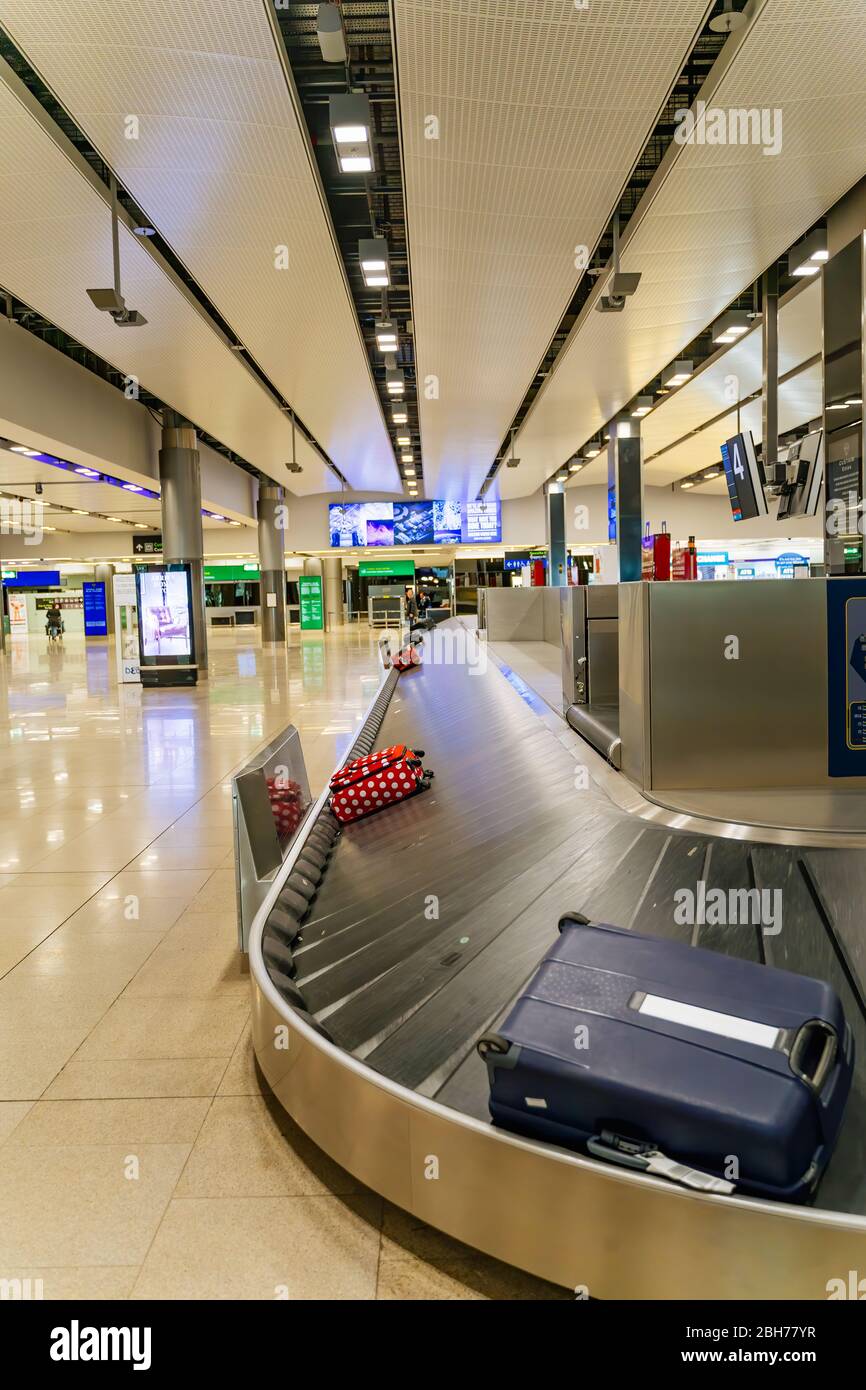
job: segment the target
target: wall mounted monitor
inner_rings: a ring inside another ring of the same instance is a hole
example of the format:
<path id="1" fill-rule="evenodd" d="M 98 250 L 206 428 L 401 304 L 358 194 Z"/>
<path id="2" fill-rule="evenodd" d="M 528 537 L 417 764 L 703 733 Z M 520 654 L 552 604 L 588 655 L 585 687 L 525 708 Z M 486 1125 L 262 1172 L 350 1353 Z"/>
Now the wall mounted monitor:
<path id="1" fill-rule="evenodd" d="M 186 564 L 169 567 L 137 570 L 136 577 L 140 656 L 141 666 L 189 665 L 194 662 L 194 643 L 190 568 Z"/>
<path id="2" fill-rule="evenodd" d="M 769 515 L 760 468 L 757 460 L 751 431 L 734 435 L 722 447 L 722 456 L 733 519 L 738 521 Z"/>
<path id="3" fill-rule="evenodd" d="M 363 548 L 369 546 L 502 543 L 501 503 L 497 501 L 465 502 L 435 499 L 427 501 L 343 503 L 329 505 L 329 525 L 330 545 L 334 548 Z"/>
<path id="4" fill-rule="evenodd" d="M 817 516 L 824 475 L 824 463 L 823 430 L 819 429 L 810 433 L 789 447 L 787 461 L 790 472 L 796 472 L 796 481 L 791 491 L 780 496 L 777 519 L 782 520 L 797 516 Z"/>

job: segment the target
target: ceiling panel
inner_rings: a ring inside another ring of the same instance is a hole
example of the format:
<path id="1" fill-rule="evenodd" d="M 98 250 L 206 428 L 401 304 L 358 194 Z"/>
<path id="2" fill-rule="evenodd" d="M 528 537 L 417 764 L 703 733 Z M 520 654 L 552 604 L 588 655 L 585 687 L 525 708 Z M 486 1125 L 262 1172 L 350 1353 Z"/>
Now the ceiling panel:
<path id="1" fill-rule="evenodd" d="M 116 485 L 78 478 L 58 468 L 0 446 L 0 495 L 42 502 L 44 524 L 59 531 L 109 533 L 135 529 L 137 524 L 160 532 L 162 524 L 160 499 L 138 495 Z M 210 517 L 202 517 L 203 529 L 216 531 L 236 528 Z M 36 492 L 37 483 L 42 487 L 41 495 Z M 7 550 L 12 542 L 6 541 L 3 548 Z M 154 483 L 153 490 L 158 490 L 158 484 Z"/>
<path id="2" fill-rule="evenodd" d="M 758 319 L 750 332 L 730 348 L 722 350 L 696 373 L 685 385 L 665 396 L 641 423 L 644 456 L 648 470 L 652 470 L 654 457 L 724 412 L 731 399 L 743 400 L 762 387 L 762 324 Z M 783 376 L 801 366 L 821 351 L 821 287 L 817 281 L 810 281 L 779 307 L 779 375 Z"/>
<path id="3" fill-rule="evenodd" d="M 689 343 L 750 283 L 866 173 L 866 38 L 862 0 L 757 0 L 753 26 L 730 39 L 702 94 L 711 106 L 725 108 L 768 107 L 782 112 L 781 152 L 767 156 L 757 145 L 673 145 L 624 237 L 622 269 L 643 273 L 639 289 L 622 314 L 598 315 L 591 300 L 550 377 L 541 389 L 516 442 L 521 468 L 500 473 L 499 484 L 503 497 L 530 494 Z"/>
<path id="4" fill-rule="evenodd" d="M 575 248 L 595 246 L 707 11 L 707 0 L 612 0 L 581 10 L 570 0 L 396 0 L 394 13 L 418 379 L 437 378 L 419 404 L 427 495 L 474 497 L 576 288 Z M 425 137 L 425 119 L 432 115 L 439 119 L 439 139 Z"/>
<path id="5" fill-rule="evenodd" d="M 42 115 L 9 68 L 0 62 L 0 283 L 126 375 L 135 375 L 148 390 L 276 480 L 301 493 L 335 489 L 340 485 L 317 453 L 298 436 L 297 458 L 305 471 L 292 476 L 284 465 L 291 456 L 291 428 L 286 416 L 208 322 L 161 261 L 123 224 L 120 229 L 122 288 L 128 304 L 144 313 L 149 322 L 140 329 L 121 329 L 91 305 L 85 289 L 110 284 L 112 271 L 110 216 L 105 190 L 61 136 L 59 144 L 45 128 Z"/>
<path id="6" fill-rule="evenodd" d="M 395 488 L 398 474 L 362 339 L 307 144 L 296 115 L 265 5 L 254 0 L 135 0 L 68 0 L 48 7 L 43 0 L 0 0 L 0 22 L 160 231 L 253 356 L 355 488 Z M 135 300 L 168 348 L 170 327 L 154 305 Z M 288 268 L 276 269 L 276 252 L 288 248 Z M 137 119 L 137 139 L 127 139 L 130 115 Z M 250 449 L 233 444 L 247 458 Z M 204 370 L 191 362 L 186 371 Z"/>

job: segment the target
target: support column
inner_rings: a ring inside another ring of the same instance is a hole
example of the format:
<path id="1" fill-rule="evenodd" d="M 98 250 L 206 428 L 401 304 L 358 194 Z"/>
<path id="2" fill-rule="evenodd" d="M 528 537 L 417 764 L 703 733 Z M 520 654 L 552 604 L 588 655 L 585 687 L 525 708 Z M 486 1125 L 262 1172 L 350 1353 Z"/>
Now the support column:
<path id="1" fill-rule="evenodd" d="M 115 570 L 114 566 L 110 564 L 96 564 L 94 571 L 94 581 L 103 583 L 105 587 L 107 621 L 106 623 L 108 636 L 113 636 L 115 628 L 114 618 L 113 581 Z"/>
<path id="2" fill-rule="evenodd" d="M 568 585 L 565 527 L 565 492 L 562 484 L 555 483 L 549 485 L 546 497 L 546 523 L 548 559 L 548 585 L 557 587 Z"/>
<path id="3" fill-rule="evenodd" d="M 342 558 L 338 557 L 325 557 L 322 563 L 324 598 L 325 626 L 329 631 L 343 623 Z"/>
<path id="4" fill-rule="evenodd" d="M 165 410 L 161 446 L 159 453 L 163 546 L 164 563 L 185 563 L 190 565 L 196 654 L 199 681 L 208 677 L 207 632 L 203 569 L 203 544 L 200 463 L 195 428 L 173 411 Z"/>
<path id="5" fill-rule="evenodd" d="M 643 497 L 643 479 L 640 436 L 637 421 L 628 420 L 612 422 L 608 450 L 608 488 L 609 540 L 617 547 L 617 569 L 619 582 L 639 581 L 642 577 Z"/>
<path id="6" fill-rule="evenodd" d="M 825 452 L 825 562 L 828 575 L 866 573 L 866 551 L 862 533 L 866 492 L 864 452 L 864 381 L 863 318 L 866 311 L 866 274 L 864 270 L 864 230 L 840 247 L 838 233 L 849 235 L 851 228 L 843 222 L 838 231 L 831 216 L 828 220 L 828 248 L 830 256 L 823 268 L 823 359 Z"/>
<path id="7" fill-rule="evenodd" d="M 764 273 L 762 284 L 762 438 L 764 466 L 774 463 L 778 457 L 778 300 L 778 269 L 775 264 Z"/>
<path id="8" fill-rule="evenodd" d="M 284 644 L 286 640 L 286 590 L 284 528 L 282 524 L 285 514 L 284 490 L 280 485 L 260 482 L 258 497 L 258 535 L 260 570 L 260 587 L 262 622 L 262 645 Z"/>

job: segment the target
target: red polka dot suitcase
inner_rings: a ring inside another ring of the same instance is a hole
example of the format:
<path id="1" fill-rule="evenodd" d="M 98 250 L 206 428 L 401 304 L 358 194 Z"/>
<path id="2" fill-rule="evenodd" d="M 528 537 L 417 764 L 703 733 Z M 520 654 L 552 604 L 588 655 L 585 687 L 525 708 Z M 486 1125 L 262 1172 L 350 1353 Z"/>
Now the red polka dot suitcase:
<path id="1" fill-rule="evenodd" d="M 392 745 L 385 749 L 369 753 L 366 756 L 352 760 L 332 775 L 329 786 L 332 791 L 356 782 L 360 777 L 381 772 L 391 767 L 396 763 L 406 761 L 415 763 L 420 767 L 425 750 L 414 750 L 405 745 Z"/>
<path id="2" fill-rule="evenodd" d="M 338 821 L 347 824 L 396 804 L 428 788 L 433 775 L 432 771 L 424 769 L 420 760 L 419 751 L 397 746 L 404 756 L 388 758 L 395 750 L 389 749 L 349 765 L 335 775 L 339 778 L 349 775 L 334 788 L 332 778 L 331 809 Z M 373 769 L 363 764 L 369 764 L 377 759 L 383 760 Z"/>
<path id="3" fill-rule="evenodd" d="M 399 673 L 421 665 L 421 654 L 417 646 L 413 643 L 403 649 L 399 654 L 393 658 L 392 665 Z"/>

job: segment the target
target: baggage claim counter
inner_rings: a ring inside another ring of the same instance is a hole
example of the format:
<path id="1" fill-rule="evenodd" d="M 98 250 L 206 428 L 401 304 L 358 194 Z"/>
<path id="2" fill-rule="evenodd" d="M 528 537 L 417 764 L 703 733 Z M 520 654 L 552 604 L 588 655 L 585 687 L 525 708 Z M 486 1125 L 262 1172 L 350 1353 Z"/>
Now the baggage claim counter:
<path id="1" fill-rule="evenodd" d="M 401 677 L 389 671 L 346 758 L 396 742 L 422 748 L 436 776 L 431 790 L 339 831 L 321 793 L 254 919 L 250 936 L 254 1044 L 260 1068 L 280 1103 L 316 1143 L 360 1180 L 427 1223 L 516 1266 L 596 1298 L 827 1298 L 828 1283 L 866 1265 L 866 969 L 861 919 L 866 890 L 866 833 L 793 832 L 665 811 L 575 735 L 563 737 L 549 708 L 528 704 L 457 618 L 427 635 L 425 665 Z M 499 1026 L 557 936 L 558 918 L 568 913 L 820 977 L 837 989 L 854 1037 L 857 1065 L 843 1130 L 828 1170 L 812 1205 L 704 1193 L 495 1127 L 489 1120 L 487 1068 L 475 1049 L 480 1036 Z M 818 748 L 827 717 L 806 709 L 809 689 L 818 700 L 817 635 L 827 587 L 821 582 L 772 583 L 763 607 L 771 632 L 755 620 L 758 584 L 741 585 L 726 608 L 722 595 L 737 585 L 629 585 L 619 590 L 620 651 L 634 629 L 660 635 L 660 614 L 674 623 L 664 651 L 674 674 L 696 664 L 715 701 L 705 712 L 701 684 L 680 693 L 682 748 L 710 746 L 733 782 L 744 764 L 766 780 L 787 760 L 787 781 L 819 774 Z M 681 923 L 676 893 L 781 889 L 785 925 L 772 937 L 756 926 Z M 631 766 L 633 724 L 644 741 L 663 733 L 651 657 L 641 642 L 623 665 L 620 701 L 624 769 Z M 763 725 L 766 746 L 761 763 L 736 750 L 727 679 L 753 690 L 756 713 L 742 735 L 754 741 Z M 689 600 L 719 605 L 703 648 L 682 628 Z M 740 634 L 739 676 L 731 677 L 721 643 Z M 676 656 L 675 623 L 681 624 L 683 657 Z M 652 768 L 667 767 L 651 743 Z M 641 705 L 647 679 L 654 710 Z M 783 743 L 802 731 L 801 750 Z"/>

